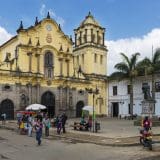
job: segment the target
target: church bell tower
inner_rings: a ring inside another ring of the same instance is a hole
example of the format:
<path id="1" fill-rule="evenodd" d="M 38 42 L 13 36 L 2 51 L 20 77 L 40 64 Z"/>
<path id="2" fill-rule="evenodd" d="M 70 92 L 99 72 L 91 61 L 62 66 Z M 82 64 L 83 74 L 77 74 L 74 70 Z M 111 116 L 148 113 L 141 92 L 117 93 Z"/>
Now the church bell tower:
<path id="1" fill-rule="evenodd" d="M 74 42 L 73 55 L 74 58 L 73 61 L 74 70 L 80 70 L 83 74 L 90 82 L 91 83 L 85 86 L 84 87 L 88 93 L 88 105 L 94 106 L 96 113 L 97 114 L 101 115 L 106 114 L 108 113 L 107 100 L 107 51 L 108 51 L 106 46 L 105 45 L 105 28 L 101 27 L 99 23 L 95 20 L 91 13 L 89 11 L 89 13 L 82 22 L 78 28 L 74 30 L 75 38 Z M 98 93 L 94 92 L 91 93 L 87 91 L 95 91 L 98 90 Z M 96 94 L 95 97 L 91 95 L 95 94 Z"/>
<path id="2" fill-rule="evenodd" d="M 83 72 L 87 74 L 104 75 L 108 74 L 107 73 L 106 71 L 107 63 L 107 49 L 105 45 L 105 28 L 101 27 L 91 14 L 90 11 L 89 13 L 85 18 L 77 29 L 74 29 L 75 36 L 74 51 L 73 49 L 74 55 L 74 67 L 77 68 L 80 66 Z"/>

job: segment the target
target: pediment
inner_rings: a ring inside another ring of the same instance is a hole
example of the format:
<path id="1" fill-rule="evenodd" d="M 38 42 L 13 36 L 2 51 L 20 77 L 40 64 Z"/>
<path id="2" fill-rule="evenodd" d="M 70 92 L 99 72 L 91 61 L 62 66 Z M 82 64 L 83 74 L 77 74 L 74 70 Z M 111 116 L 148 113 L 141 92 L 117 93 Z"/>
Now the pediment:
<path id="1" fill-rule="evenodd" d="M 52 19 L 44 18 L 46 19 L 44 19 L 36 24 L 36 25 L 29 27 L 30 28 L 20 30 L 18 33 L 19 38 L 22 43 L 23 44 L 27 45 L 36 46 L 38 45 L 42 47 L 47 45 L 51 45 L 52 46 L 58 50 L 59 50 L 60 46 L 62 45 L 65 51 L 66 49 L 72 47 L 72 43 L 68 36 L 64 34 L 64 33 L 59 25 Z"/>

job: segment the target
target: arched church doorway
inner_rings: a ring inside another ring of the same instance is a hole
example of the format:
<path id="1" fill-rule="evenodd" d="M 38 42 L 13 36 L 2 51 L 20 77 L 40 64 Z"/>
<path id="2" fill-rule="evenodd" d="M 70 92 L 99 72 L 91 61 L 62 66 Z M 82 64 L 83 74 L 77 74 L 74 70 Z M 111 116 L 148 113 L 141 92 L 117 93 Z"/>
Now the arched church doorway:
<path id="1" fill-rule="evenodd" d="M 83 101 L 79 101 L 78 103 L 77 101 L 76 108 L 76 117 L 81 117 L 82 115 L 82 109 L 84 106 L 84 102 Z"/>
<path id="2" fill-rule="evenodd" d="M 6 99 L 2 101 L 0 105 L 0 115 L 3 113 L 7 114 L 6 115 L 6 119 L 11 120 L 15 119 L 14 118 L 14 106 L 13 102 L 9 99 Z"/>
<path id="3" fill-rule="evenodd" d="M 44 93 L 41 98 L 41 104 L 45 105 L 47 108 L 47 110 L 49 117 L 53 117 L 55 114 L 55 97 L 53 93 L 49 91 L 48 91 Z"/>

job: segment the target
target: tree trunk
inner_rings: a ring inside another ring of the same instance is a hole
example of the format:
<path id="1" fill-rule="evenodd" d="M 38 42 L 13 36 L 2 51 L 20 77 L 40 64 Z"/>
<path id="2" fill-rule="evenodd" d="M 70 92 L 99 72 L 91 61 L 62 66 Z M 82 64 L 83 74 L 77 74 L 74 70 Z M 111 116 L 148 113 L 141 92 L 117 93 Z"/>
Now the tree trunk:
<path id="1" fill-rule="evenodd" d="M 133 80 L 134 79 L 130 78 L 130 107 L 131 115 L 133 115 Z"/>
<path id="2" fill-rule="evenodd" d="M 155 82 L 154 72 L 152 75 L 152 98 L 155 102 Z M 154 104 L 154 109 L 153 110 L 155 114 L 155 103 Z"/>

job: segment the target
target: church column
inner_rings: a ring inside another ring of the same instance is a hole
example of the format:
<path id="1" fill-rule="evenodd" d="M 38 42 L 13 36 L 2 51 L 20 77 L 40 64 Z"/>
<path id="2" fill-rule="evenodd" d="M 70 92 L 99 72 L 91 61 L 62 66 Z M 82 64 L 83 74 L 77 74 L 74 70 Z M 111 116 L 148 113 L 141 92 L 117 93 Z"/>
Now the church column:
<path id="1" fill-rule="evenodd" d="M 67 66 L 67 75 L 69 78 L 69 60 L 66 60 Z"/>
<path id="2" fill-rule="evenodd" d="M 80 46 L 82 43 L 82 31 L 80 31 Z"/>
<path id="3" fill-rule="evenodd" d="M 77 45 L 77 34 L 75 34 L 75 48 Z"/>
<path id="4" fill-rule="evenodd" d="M 32 53 L 30 52 L 28 53 L 27 54 L 29 58 L 29 72 L 33 71 L 32 70 Z"/>
<path id="5" fill-rule="evenodd" d="M 37 92 L 36 99 L 37 103 L 40 103 L 40 84 L 38 82 L 36 86 L 37 88 Z"/>
<path id="6" fill-rule="evenodd" d="M 40 54 L 37 53 L 36 55 L 37 59 L 37 73 L 40 73 Z"/>
<path id="7" fill-rule="evenodd" d="M 93 41 L 93 29 L 91 29 L 91 41 L 93 44 L 94 39 Z"/>
<path id="8" fill-rule="evenodd" d="M 99 31 L 97 31 L 97 44 L 99 44 Z"/>
<path id="9" fill-rule="evenodd" d="M 85 43 L 87 43 L 87 29 L 85 29 Z"/>
<path id="10" fill-rule="evenodd" d="M 102 37 L 103 35 L 103 42 L 102 42 L 104 46 L 105 40 L 105 35 L 104 31 Z"/>
<path id="11" fill-rule="evenodd" d="M 27 84 L 28 90 L 28 94 L 29 100 L 29 104 L 32 104 L 32 84 L 30 83 Z"/>
<path id="12" fill-rule="evenodd" d="M 70 94 L 69 95 L 70 91 L 70 87 L 68 85 L 66 92 L 66 110 L 69 110 L 70 108 L 70 100 L 69 102 L 70 98 L 69 100 Z"/>
<path id="13" fill-rule="evenodd" d="M 60 66 L 60 76 L 63 76 L 63 59 L 61 58 L 59 58 Z"/>
<path id="14" fill-rule="evenodd" d="M 59 95 L 59 106 L 58 110 L 61 111 L 62 109 L 62 91 L 63 87 L 60 85 L 59 87 L 58 85 Z"/>

